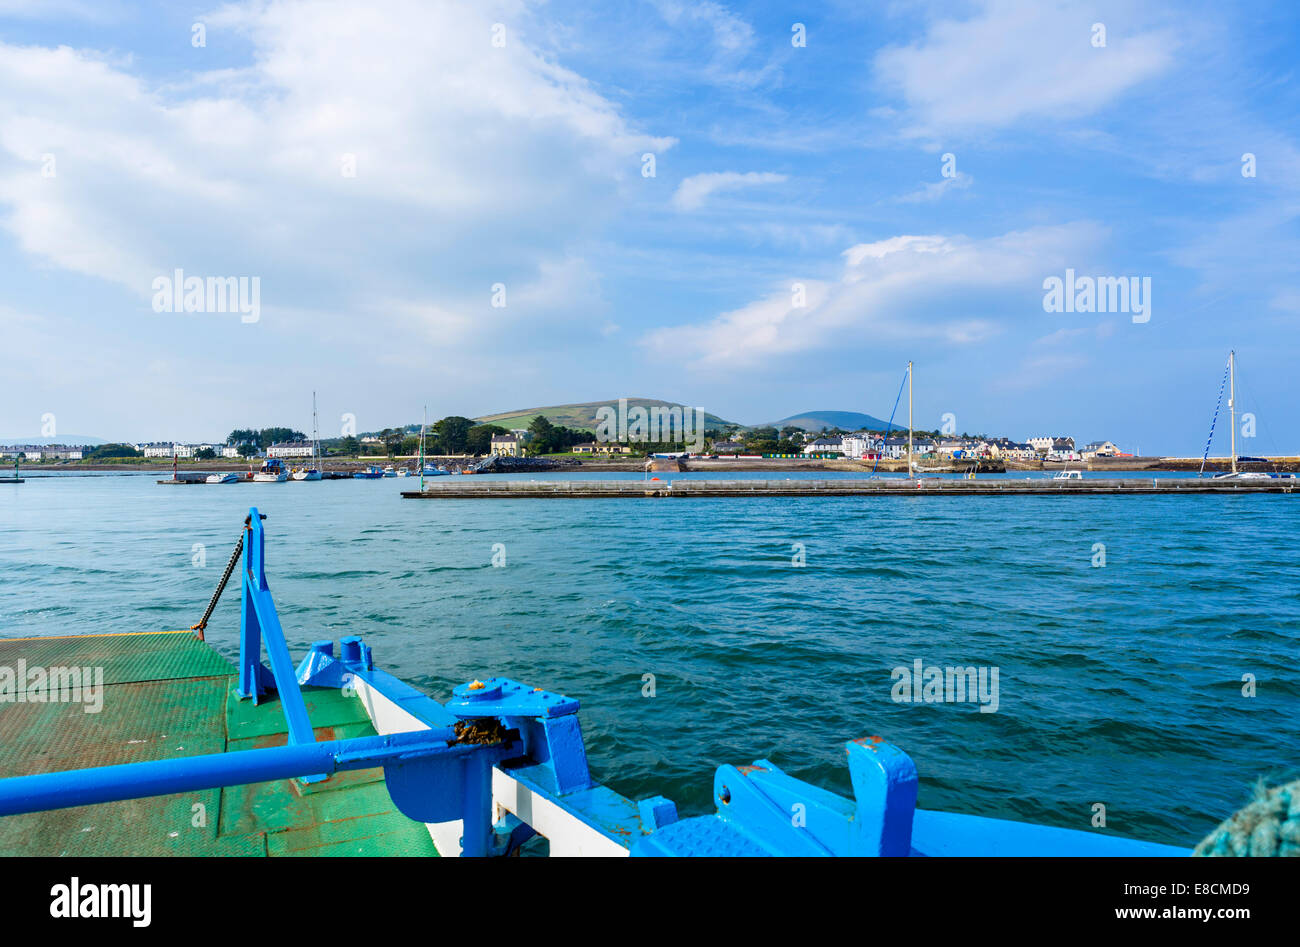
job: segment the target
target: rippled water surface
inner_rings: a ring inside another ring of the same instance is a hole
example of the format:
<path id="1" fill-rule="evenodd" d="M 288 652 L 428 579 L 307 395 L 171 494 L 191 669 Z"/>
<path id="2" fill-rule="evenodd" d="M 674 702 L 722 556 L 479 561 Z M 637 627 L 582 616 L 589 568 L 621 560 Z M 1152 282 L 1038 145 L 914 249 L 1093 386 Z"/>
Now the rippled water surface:
<path id="1" fill-rule="evenodd" d="M 922 776 L 920 805 L 1088 829 L 1094 802 L 1106 805 L 1109 831 L 1189 846 L 1248 799 L 1254 782 L 1295 776 L 1300 760 L 1300 687 L 1296 670 L 1300 621 L 1300 496 L 932 497 L 411 501 L 398 498 L 407 480 L 163 487 L 150 475 L 33 477 L 24 485 L 0 487 L 0 637 L 183 628 L 197 621 L 253 503 L 267 515 L 268 576 L 295 657 L 314 639 L 360 633 L 382 666 L 440 699 L 466 678 L 505 675 L 579 698 L 594 773 L 629 796 L 663 793 L 687 812 L 708 811 L 713 768 L 765 757 L 800 777 L 850 795 L 841 743 L 860 734 L 883 734 L 911 754 Z M 999 710 L 980 714 L 975 704 L 902 704 L 891 700 L 892 667 L 925 664 L 998 667 Z M 238 643 L 237 583 L 212 617 L 208 640 L 233 660 Z M 1241 696 L 1245 674 L 1256 676 L 1258 696 Z M 655 675 L 655 697 L 642 697 L 645 674 Z M 494 544 L 504 545 L 505 567 L 492 567 Z M 1097 542 L 1105 545 L 1106 566 L 1092 566 Z M 806 565 L 791 564 L 801 543 Z"/>

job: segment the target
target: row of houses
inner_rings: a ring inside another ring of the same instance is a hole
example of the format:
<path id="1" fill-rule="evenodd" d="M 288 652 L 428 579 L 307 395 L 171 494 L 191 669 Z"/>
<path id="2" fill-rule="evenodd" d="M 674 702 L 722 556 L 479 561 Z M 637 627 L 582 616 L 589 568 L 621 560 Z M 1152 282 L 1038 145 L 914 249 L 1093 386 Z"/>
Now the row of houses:
<path id="1" fill-rule="evenodd" d="M 186 459 L 195 457 L 201 450 L 210 449 L 216 456 L 226 459 L 233 459 L 244 456 L 238 447 L 211 443 L 186 444 L 169 442 L 152 442 L 131 445 L 137 450 L 142 452 L 146 458 L 173 458 Z M 264 451 L 254 451 L 255 456 L 265 456 L 271 458 L 309 458 L 315 455 L 315 445 L 309 441 L 274 442 Z"/>
<path id="2" fill-rule="evenodd" d="M 1065 436 L 1040 436 L 1030 438 L 1029 443 L 1048 460 L 1075 460 L 1090 461 L 1096 458 L 1130 456 L 1109 440 L 1092 441 L 1078 449 L 1073 438 Z"/>
<path id="3" fill-rule="evenodd" d="M 130 444 L 134 449 L 142 453 L 144 457 L 158 459 L 165 458 L 192 459 L 199 452 L 206 449 L 211 450 L 216 456 L 226 458 L 236 458 L 240 456 L 239 448 L 213 443 L 201 443 L 187 444 L 176 442 L 142 442 Z"/>
<path id="4" fill-rule="evenodd" d="M 1034 437 L 1025 442 L 1016 442 L 1009 438 L 939 438 L 920 437 L 913 439 L 911 449 L 915 457 L 931 455 L 955 459 L 1086 461 L 1096 457 L 1123 456 L 1123 452 L 1110 441 L 1095 441 L 1078 450 L 1072 437 Z M 837 454 L 849 458 L 871 460 L 886 458 L 894 460 L 906 459 L 909 440 L 905 437 L 884 437 L 868 432 L 856 432 L 850 434 L 819 437 L 805 443 L 802 448 L 803 455 Z"/>
<path id="5" fill-rule="evenodd" d="M 56 460 L 80 460 L 89 448 L 84 446 L 52 445 L 13 445 L 11 446 L 0 446 L 0 458 L 11 458 L 20 457 L 27 461 Z"/>

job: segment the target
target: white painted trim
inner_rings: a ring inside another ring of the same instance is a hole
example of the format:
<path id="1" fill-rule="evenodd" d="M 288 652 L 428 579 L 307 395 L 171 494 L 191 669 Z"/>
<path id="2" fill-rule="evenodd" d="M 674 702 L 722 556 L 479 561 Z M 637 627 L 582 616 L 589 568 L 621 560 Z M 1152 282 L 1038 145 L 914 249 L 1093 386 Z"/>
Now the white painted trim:
<path id="1" fill-rule="evenodd" d="M 508 774 L 494 767 L 492 776 L 493 818 L 500 819 L 504 811 L 512 813 L 549 841 L 551 857 L 627 857 L 628 849 L 586 824 L 546 797 L 535 793 Z M 357 674 L 349 686 L 354 687 L 377 733 L 383 735 L 429 729 L 429 725 L 400 706 Z M 462 820 L 445 823 L 426 824 L 437 850 L 445 857 L 459 857 Z"/>
<path id="2" fill-rule="evenodd" d="M 494 768 L 492 784 L 495 817 L 500 818 L 501 810 L 511 812 L 550 842 L 550 857 L 627 857 L 629 850 L 576 817 L 548 798 L 538 794 L 498 768 Z"/>

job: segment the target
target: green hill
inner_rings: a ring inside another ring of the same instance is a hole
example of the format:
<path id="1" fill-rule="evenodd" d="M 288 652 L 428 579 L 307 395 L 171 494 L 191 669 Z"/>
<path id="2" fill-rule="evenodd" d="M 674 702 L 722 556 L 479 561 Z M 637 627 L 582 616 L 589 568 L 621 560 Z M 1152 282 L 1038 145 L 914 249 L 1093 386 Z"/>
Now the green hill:
<path id="1" fill-rule="evenodd" d="M 496 424 L 511 429 L 526 428 L 536 416 L 543 415 L 554 424 L 571 428 L 595 431 L 597 424 L 597 410 L 602 407 L 611 407 L 618 411 L 619 398 L 609 400 L 540 407 L 497 413 L 474 418 L 475 422 Z M 677 407 L 679 403 L 658 399 L 628 397 L 628 408 L 658 406 Z M 705 423 L 707 428 L 721 428 L 734 423 L 705 412 Z"/>
<path id="2" fill-rule="evenodd" d="M 884 430 L 889 422 L 867 414 L 849 411 L 822 410 L 806 412 L 785 418 L 779 421 L 771 422 L 770 426 L 780 429 L 788 425 L 794 426 L 810 432 L 837 428 L 848 431 L 857 430 Z M 899 419 L 895 418 L 893 428 L 900 427 Z M 906 416 L 901 421 L 901 427 L 906 428 Z"/>

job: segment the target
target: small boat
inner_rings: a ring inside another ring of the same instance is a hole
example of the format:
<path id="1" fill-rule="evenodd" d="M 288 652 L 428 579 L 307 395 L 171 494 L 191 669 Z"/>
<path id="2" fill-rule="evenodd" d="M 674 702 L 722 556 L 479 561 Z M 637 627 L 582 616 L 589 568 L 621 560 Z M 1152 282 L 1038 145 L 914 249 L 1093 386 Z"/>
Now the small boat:
<path id="1" fill-rule="evenodd" d="M 1069 480 L 1083 480 L 1082 473 L 1080 470 L 1072 470 L 1067 469 L 1059 471 L 1051 478 L 1058 481 Z"/>
<path id="2" fill-rule="evenodd" d="M 322 479 L 322 473 L 318 465 L 320 452 L 319 446 L 318 419 L 316 404 L 316 393 L 313 391 L 313 420 L 312 463 L 303 467 L 296 468 L 292 474 L 292 479 L 296 481 L 318 481 Z"/>
<path id="3" fill-rule="evenodd" d="M 411 476 L 411 471 L 407 468 L 403 467 L 398 469 L 397 474 L 398 477 L 407 477 Z"/>
<path id="4" fill-rule="evenodd" d="M 422 470 L 423 476 L 427 477 L 449 475 L 450 471 L 433 464 L 425 464 Z"/>
<path id="5" fill-rule="evenodd" d="M 1235 471 L 1237 472 L 1227 472 L 1213 475 L 1212 479 L 1216 481 L 1263 481 L 1274 479 L 1274 475 L 1264 472 Z"/>
<path id="6" fill-rule="evenodd" d="M 238 482 L 240 478 L 238 474 L 234 472 L 224 473 L 219 473 L 211 474 L 205 478 L 205 483 L 210 484 L 221 484 Z"/>
<path id="7" fill-rule="evenodd" d="M 384 473 L 382 469 L 375 465 L 371 465 L 363 470 L 353 472 L 353 479 L 379 479 L 383 477 Z"/>
<path id="8" fill-rule="evenodd" d="M 391 465 L 387 465 L 382 472 L 382 476 L 386 478 L 392 478 L 397 476 L 397 470 Z"/>
<path id="9" fill-rule="evenodd" d="M 289 473 L 279 458 L 269 458 L 253 477 L 253 482 L 273 482 L 280 483 L 288 480 Z"/>

